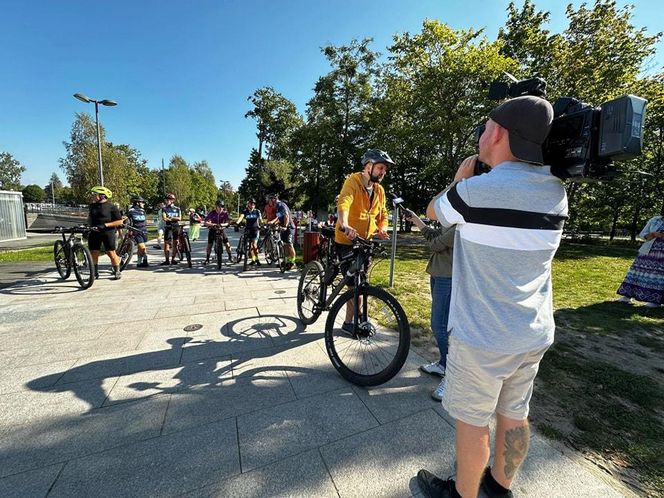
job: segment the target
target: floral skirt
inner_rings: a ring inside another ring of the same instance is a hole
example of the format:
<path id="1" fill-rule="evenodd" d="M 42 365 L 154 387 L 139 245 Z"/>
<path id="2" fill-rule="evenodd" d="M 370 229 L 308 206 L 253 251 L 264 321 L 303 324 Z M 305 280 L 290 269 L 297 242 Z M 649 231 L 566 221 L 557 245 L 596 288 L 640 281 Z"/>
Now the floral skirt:
<path id="1" fill-rule="evenodd" d="M 639 301 L 660 304 L 664 304 L 664 238 L 656 239 L 647 255 L 638 255 L 628 271 L 627 275 L 617 291 L 618 294 L 635 299 Z"/>

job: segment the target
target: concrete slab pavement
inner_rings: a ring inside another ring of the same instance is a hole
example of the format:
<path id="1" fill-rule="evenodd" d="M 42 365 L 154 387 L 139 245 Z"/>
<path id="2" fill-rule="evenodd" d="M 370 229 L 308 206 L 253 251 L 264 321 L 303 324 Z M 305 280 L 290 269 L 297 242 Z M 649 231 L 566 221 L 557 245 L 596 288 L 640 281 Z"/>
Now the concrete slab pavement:
<path id="1" fill-rule="evenodd" d="M 88 290 L 80 291 L 75 281 L 60 281 L 53 270 L 0 290 L 0 359 L 6 370 L 0 385 L 0 496 L 168 496 L 217 497 L 313 496 L 378 496 L 397 497 L 420 496 L 414 476 L 422 466 L 444 477 L 453 473 L 455 429 L 441 406 L 428 397 L 438 380 L 416 370 L 426 360 L 413 350 L 399 375 L 384 385 L 366 389 L 350 385 L 339 376 L 326 355 L 323 339 L 324 317 L 305 329 L 298 321 L 294 299 L 298 273 L 283 274 L 265 266 L 242 273 L 234 266 L 203 267 L 205 233 L 194 245 L 194 268 L 182 265 L 138 270 L 133 262 L 120 281 L 111 281 L 108 272 Z M 632 496 L 628 491 L 535 434 L 527 461 L 514 484 L 515 496 L 544 497 L 609 497 Z M 150 248 L 151 265 L 162 260 L 159 254 Z"/>

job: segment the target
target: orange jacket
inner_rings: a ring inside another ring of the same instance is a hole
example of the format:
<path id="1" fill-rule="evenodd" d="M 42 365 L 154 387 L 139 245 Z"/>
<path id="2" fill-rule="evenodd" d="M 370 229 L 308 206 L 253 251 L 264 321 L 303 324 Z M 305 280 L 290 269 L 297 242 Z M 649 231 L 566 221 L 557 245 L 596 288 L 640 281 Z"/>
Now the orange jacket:
<path id="1" fill-rule="evenodd" d="M 374 189 L 373 202 L 370 203 L 369 195 L 363 185 L 362 173 L 357 172 L 347 177 L 340 193 L 337 205 L 337 212 L 348 212 L 348 224 L 356 230 L 361 237 L 370 238 L 377 231 L 386 229 L 388 222 L 385 193 L 383 188 L 379 183 L 374 183 Z M 352 242 L 340 229 L 340 223 L 337 222 L 335 230 L 335 241 L 349 246 Z"/>

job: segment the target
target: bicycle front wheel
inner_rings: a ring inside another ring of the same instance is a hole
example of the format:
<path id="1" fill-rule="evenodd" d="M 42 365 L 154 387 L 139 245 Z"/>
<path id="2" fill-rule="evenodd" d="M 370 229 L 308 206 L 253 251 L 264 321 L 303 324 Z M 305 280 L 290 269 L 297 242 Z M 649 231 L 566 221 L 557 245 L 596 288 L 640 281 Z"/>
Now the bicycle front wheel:
<path id="1" fill-rule="evenodd" d="M 250 253 L 250 243 L 249 239 L 245 237 L 244 241 L 243 250 L 243 271 L 246 271 L 248 266 L 248 261 Z"/>
<path id="2" fill-rule="evenodd" d="M 188 235 L 185 233 L 183 237 L 183 249 L 185 257 L 186 257 L 188 268 L 192 268 L 191 248 L 191 244 Z"/>
<path id="3" fill-rule="evenodd" d="M 120 257 L 120 269 L 123 270 L 127 267 L 131 260 L 133 255 L 134 246 L 134 242 L 128 237 L 122 244 L 116 254 Z"/>
<path id="4" fill-rule="evenodd" d="M 94 266 L 90 252 L 87 247 L 77 243 L 73 248 L 73 267 L 76 278 L 82 288 L 86 289 L 93 285 L 95 279 L 94 270 Z"/>
<path id="5" fill-rule="evenodd" d="M 362 386 L 374 386 L 387 382 L 396 375 L 405 363 L 409 351 L 410 341 L 410 327 L 403 308 L 393 296 L 380 288 L 364 285 L 359 288 L 357 302 L 355 296 L 355 290 L 351 289 L 342 294 L 333 305 L 328 316 L 325 329 L 325 341 L 326 349 L 334 367 L 345 379 L 354 384 Z M 353 318 L 350 323 L 344 325 L 347 305 L 355 306 L 358 310 L 357 324 Z"/>
<path id="6" fill-rule="evenodd" d="M 274 260 L 274 252 L 275 254 L 274 246 L 270 237 L 265 242 L 263 248 L 264 246 L 264 254 L 267 265 L 271 265 Z"/>
<path id="7" fill-rule="evenodd" d="M 236 249 L 236 255 L 235 260 L 236 264 L 241 262 L 244 255 L 244 239 L 245 241 L 244 235 L 242 235 L 239 240 Z"/>
<path id="8" fill-rule="evenodd" d="M 216 262 L 217 270 L 220 270 L 222 265 L 223 247 L 222 241 L 218 238 L 217 238 L 215 242 L 215 246 L 214 246 L 216 258 Z"/>
<path id="9" fill-rule="evenodd" d="M 314 323 L 321 314 L 324 301 L 323 288 L 323 268 L 318 261 L 312 261 L 305 266 L 298 283 L 297 300 L 297 309 L 298 315 L 301 321 L 305 326 Z"/>
<path id="10" fill-rule="evenodd" d="M 70 262 L 67 256 L 67 249 L 64 244 L 61 240 L 55 241 L 53 251 L 56 268 L 61 278 L 66 280 L 70 275 L 71 271 L 71 267 Z"/>

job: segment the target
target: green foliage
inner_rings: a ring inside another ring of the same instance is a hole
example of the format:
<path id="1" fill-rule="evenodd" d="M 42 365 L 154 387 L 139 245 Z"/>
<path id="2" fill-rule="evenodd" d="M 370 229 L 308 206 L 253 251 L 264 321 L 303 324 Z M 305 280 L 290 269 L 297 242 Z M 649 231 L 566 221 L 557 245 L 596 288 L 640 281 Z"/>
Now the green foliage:
<path id="1" fill-rule="evenodd" d="M 21 174 L 27 169 L 8 152 L 0 152 L 0 190 L 12 190 L 17 191 L 21 189 Z"/>
<path id="2" fill-rule="evenodd" d="M 217 192 L 217 198 L 223 201 L 227 210 L 231 213 L 235 213 L 238 207 L 238 192 L 236 192 L 230 182 L 226 181 L 222 181 L 219 188 Z"/>
<path id="3" fill-rule="evenodd" d="M 45 199 L 45 192 L 40 186 L 33 184 L 27 186 L 22 189 L 23 201 L 27 203 L 42 203 Z"/>

